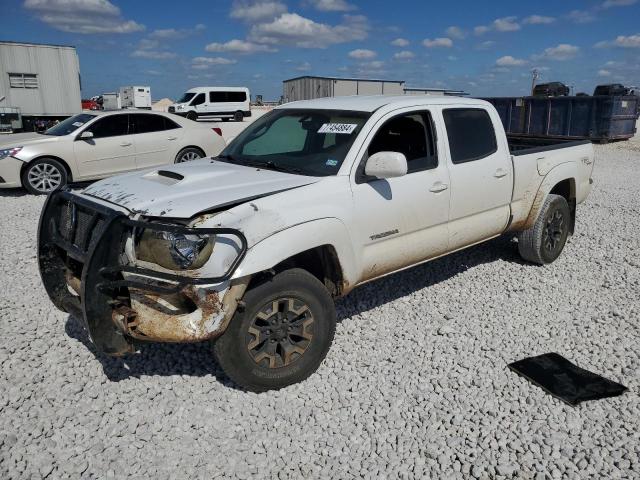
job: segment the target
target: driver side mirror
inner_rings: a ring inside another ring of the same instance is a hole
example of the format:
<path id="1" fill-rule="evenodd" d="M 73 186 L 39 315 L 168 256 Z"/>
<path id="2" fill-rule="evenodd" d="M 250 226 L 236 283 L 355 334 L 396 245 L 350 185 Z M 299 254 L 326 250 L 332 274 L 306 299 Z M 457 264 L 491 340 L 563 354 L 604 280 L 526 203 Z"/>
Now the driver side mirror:
<path id="1" fill-rule="evenodd" d="M 368 158 L 365 167 L 365 175 L 381 179 L 385 179 L 399 177 L 406 175 L 408 169 L 407 162 L 405 155 L 398 152 L 382 151 L 374 154 Z"/>
<path id="2" fill-rule="evenodd" d="M 79 139 L 84 140 L 89 140 L 94 138 L 93 132 L 86 130 L 80 134 Z"/>

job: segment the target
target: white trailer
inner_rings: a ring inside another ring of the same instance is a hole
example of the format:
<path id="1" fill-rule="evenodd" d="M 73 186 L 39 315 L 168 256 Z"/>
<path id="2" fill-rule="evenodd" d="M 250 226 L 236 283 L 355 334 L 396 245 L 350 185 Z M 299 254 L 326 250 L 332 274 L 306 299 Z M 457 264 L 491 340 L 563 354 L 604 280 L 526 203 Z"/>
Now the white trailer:
<path id="1" fill-rule="evenodd" d="M 34 130 L 36 126 L 51 123 L 81 112 L 81 90 L 79 62 L 75 47 L 2 41 L 0 45 L 0 107 L 9 107 L 18 109 L 22 116 L 23 128 L 27 130 Z"/>
<path id="2" fill-rule="evenodd" d="M 120 88 L 120 92 L 121 108 L 151 109 L 152 104 L 151 101 L 150 86 L 126 86 Z"/>
<path id="3" fill-rule="evenodd" d="M 103 102 L 102 107 L 103 105 L 103 110 L 119 110 L 122 108 L 122 104 L 120 94 L 117 92 L 109 92 L 102 95 Z"/>

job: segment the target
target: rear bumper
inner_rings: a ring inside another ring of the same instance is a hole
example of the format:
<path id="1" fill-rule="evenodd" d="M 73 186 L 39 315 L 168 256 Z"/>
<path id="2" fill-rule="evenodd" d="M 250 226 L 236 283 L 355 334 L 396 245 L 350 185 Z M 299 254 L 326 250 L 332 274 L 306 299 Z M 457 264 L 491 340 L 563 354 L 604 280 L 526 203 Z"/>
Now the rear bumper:
<path id="1" fill-rule="evenodd" d="M 83 320 L 93 342 L 101 351 L 113 355 L 122 355 L 135 350 L 135 341 L 196 342 L 217 337 L 224 332 L 246 288 L 247 281 L 230 281 L 231 276 L 246 252 L 246 241 L 240 231 L 228 229 L 201 229 L 200 233 L 213 233 L 237 236 L 242 247 L 240 256 L 223 276 L 214 278 L 188 277 L 141 268 L 124 260 L 127 242 L 141 229 L 149 229 L 193 233 L 193 229 L 177 225 L 157 224 L 132 220 L 124 214 L 65 191 L 50 194 L 46 202 L 41 216 L 38 235 L 38 258 L 41 277 L 47 293 L 56 307 Z"/>
<path id="2" fill-rule="evenodd" d="M 20 175 L 22 167 L 25 163 L 12 157 L 7 157 L 0 160 L 0 188 L 15 188 L 22 187 Z"/>

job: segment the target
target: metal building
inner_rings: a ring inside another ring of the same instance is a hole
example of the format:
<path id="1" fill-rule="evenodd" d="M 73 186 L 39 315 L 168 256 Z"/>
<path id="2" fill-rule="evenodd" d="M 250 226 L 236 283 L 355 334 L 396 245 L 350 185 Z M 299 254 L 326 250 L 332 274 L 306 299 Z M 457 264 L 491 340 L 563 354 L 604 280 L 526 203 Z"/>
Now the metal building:
<path id="1" fill-rule="evenodd" d="M 19 109 L 26 130 L 37 120 L 64 118 L 81 111 L 81 91 L 79 62 L 75 47 L 67 46 L 0 41 L 0 107 L 10 107 Z"/>
<path id="2" fill-rule="evenodd" d="M 452 96 L 465 96 L 469 94 L 465 92 L 460 90 L 454 90 L 439 88 L 434 88 L 426 87 L 422 88 L 408 87 L 404 87 L 404 94 L 409 95 L 429 95 Z"/>
<path id="3" fill-rule="evenodd" d="M 302 76 L 283 81 L 283 93 L 284 101 L 287 102 L 312 99 L 316 98 L 355 95 L 403 95 L 405 81 L 350 78 L 306 76 Z"/>

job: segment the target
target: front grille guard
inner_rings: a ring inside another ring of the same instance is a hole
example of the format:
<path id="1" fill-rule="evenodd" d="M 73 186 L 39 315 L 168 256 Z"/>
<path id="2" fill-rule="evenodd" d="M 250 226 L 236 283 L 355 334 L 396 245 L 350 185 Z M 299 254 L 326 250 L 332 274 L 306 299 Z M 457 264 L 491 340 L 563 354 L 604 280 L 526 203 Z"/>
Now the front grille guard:
<path id="1" fill-rule="evenodd" d="M 222 283 L 230 279 L 247 252 L 247 240 L 240 230 L 225 228 L 193 228 L 177 225 L 132 220 L 122 213 L 73 194 L 67 189 L 50 194 L 42 210 L 38 233 L 38 258 L 41 277 L 48 295 L 56 307 L 83 319 L 95 344 L 107 353 L 117 356 L 133 350 L 131 339 L 125 337 L 112 320 L 113 309 L 129 302 L 128 288 L 156 294 L 167 294 L 181 292 L 186 286 Z M 131 265 L 122 265 L 121 260 L 125 242 L 135 229 L 149 229 L 174 233 L 228 235 L 238 239 L 240 246 L 237 258 L 223 275 L 214 277 L 188 277 L 183 275 L 167 273 Z M 81 289 L 79 296 L 72 294 L 67 286 L 68 258 L 73 259 L 80 270 Z M 133 278 L 124 279 L 123 273 L 133 274 Z M 67 228 L 61 232 L 62 220 Z"/>

